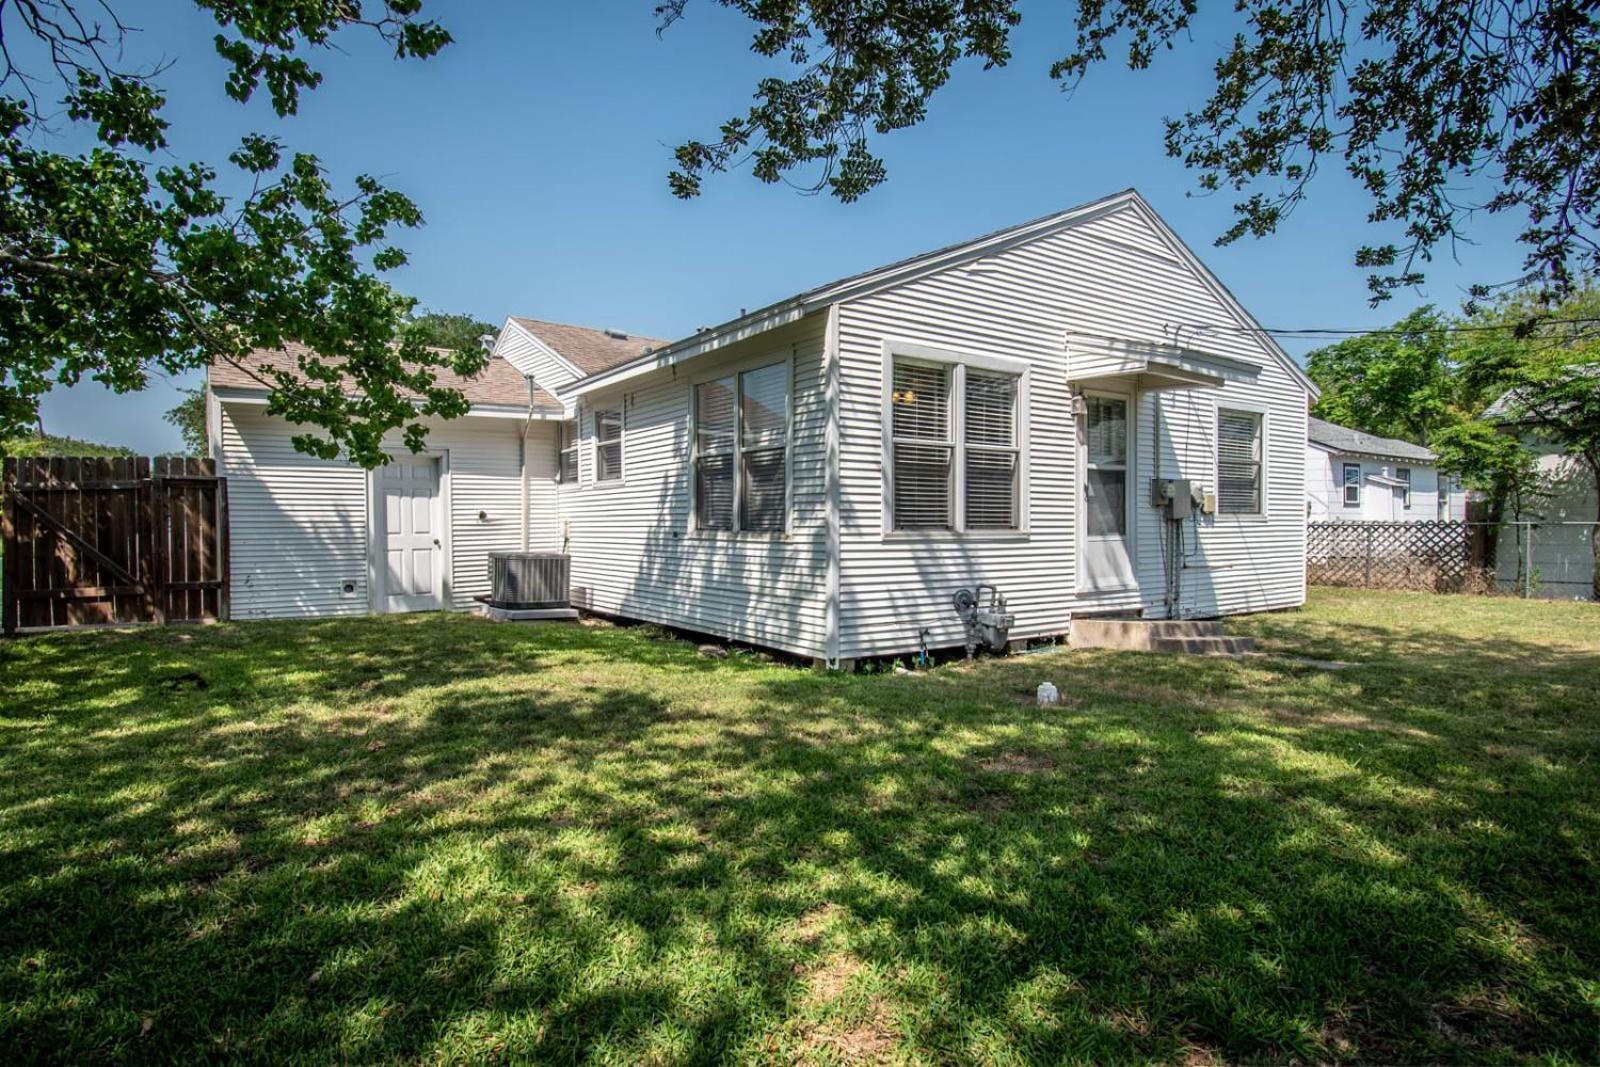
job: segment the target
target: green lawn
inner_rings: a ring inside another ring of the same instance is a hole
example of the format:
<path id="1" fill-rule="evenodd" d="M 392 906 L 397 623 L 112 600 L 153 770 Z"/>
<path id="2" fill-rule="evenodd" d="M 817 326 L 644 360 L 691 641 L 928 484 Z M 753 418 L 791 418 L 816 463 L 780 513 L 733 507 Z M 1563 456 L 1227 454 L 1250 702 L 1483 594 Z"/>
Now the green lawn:
<path id="1" fill-rule="evenodd" d="M 611 1063 L 884 1059 L 929 1062 L 1301 1060 L 1600 1061 L 1600 608 L 1590 605 L 1317 590 L 1307 611 L 1235 621 L 1274 652 L 1353 663 L 1335 672 L 1283 657 L 1213 659 L 1069 651 L 939 669 L 925 676 L 825 676 L 744 654 L 716 661 L 647 629 L 500 626 L 458 616 L 65 635 L 0 643 L 0 1057 L 16 1059 L 594 1060 Z M 1062 688 L 1066 706 L 1041 711 L 1030 696 L 1044 678 Z"/>

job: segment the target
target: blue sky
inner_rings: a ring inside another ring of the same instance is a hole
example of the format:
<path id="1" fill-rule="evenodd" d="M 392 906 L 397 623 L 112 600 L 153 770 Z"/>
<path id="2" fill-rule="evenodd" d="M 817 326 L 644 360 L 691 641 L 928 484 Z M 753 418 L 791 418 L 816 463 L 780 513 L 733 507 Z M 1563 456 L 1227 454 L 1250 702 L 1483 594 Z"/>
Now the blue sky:
<path id="1" fill-rule="evenodd" d="M 743 171 L 712 178 L 699 199 L 683 203 L 666 192 L 672 145 L 705 136 L 746 104 L 756 79 L 775 67 L 748 52 L 750 24 L 708 0 L 691 0 L 687 17 L 658 39 L 652 0 L 592 0 L 563 4 L 430 2 L 457 41 L 432 61 L 396 63 L 376 40 L 348 33 L 318 59 L 327 82 L 305 98 L 300 116 L 279 124 L 261 100 L 242 107 L 221 94 L 223 68 L 209 44 L 216 27 L 191 4 L 153 1 L 129 6 L 126 21 L 141 28 L 129 56 L 167 59 L 174 154 L 220 161 L 244 131 L 276 131 L 294 148 L 316 153 L 344 188 L 357 173 L 373 173 L 417 200 L 428 224 L 403 238 L 413 263 L 390 277 L 430 308 L 469 312 L 495 322 L 515 313 L 672 338 L 825 281 L 1136 186 L 1264 325 L 1277 328 L 1382 326 L 1421 302 L 1457 305 L 1471 280 L 1501 281 L 1518 273 L 1514 219 L 1480 220 L 1459 260 L 1434 263 L 1428 285 L 1372 312 L 1352 252 L 1373 239 L 1361 195 L 1340 173 L 1326 173 L 1309 200 L 1272 238 L 1211 247 L 1230 220 L 1230 196 L 1193 197 L 1193 175 L 1161 151 L 1162 119 L 1204 98 L 1213 59 L 1232 30 L 1224 20 L 1198 26 L 1189 45 L 1161 56 L 1148 72 L 1104 65 L 1070 98 L 1046 74 L 1050 61 L 1070 46 L 1069 5 L 1027 3 L 1009 67 L 991 72 L 967 63 L 933 101 L 927 122 L 879 141 L 891 173 L 888 183 L 854 205 L 757 182 Z M 160 415 L 194 379 L 154 380 L 146 393 L 115 396 L 92 384 L 53 393 L 43 405 L 47 430 L 158 451 L 179 445 Z M 1285 341 L 1297 355 L 1313 344 Z"/>

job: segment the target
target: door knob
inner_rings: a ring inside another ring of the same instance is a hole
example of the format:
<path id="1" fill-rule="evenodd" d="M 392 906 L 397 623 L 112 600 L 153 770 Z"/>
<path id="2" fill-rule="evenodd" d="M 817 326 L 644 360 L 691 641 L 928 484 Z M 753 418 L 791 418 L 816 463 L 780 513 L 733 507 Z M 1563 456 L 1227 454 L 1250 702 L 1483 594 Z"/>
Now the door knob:
<path id="1" fill-rule="evenodd" d="M 439 538 L 432 538 L 432 544 L 436 547 L 441 547 L 441 542 Z"/>

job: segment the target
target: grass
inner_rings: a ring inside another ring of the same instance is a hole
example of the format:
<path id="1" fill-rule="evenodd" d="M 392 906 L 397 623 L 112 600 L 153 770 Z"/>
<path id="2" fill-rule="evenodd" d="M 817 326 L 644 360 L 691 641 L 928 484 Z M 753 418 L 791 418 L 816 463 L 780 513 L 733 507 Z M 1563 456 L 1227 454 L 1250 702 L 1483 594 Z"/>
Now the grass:
<path id="1" fill-rule="evenodd" d="M 456 616 L 70 634 L 0 644 L 0 1053 L 6 1061 L 132 1059 L 747 1061 L 1600 1060 L 1600 607 L 1316 590 L 1308 610 L 1235 622 L 1274 652 L 1354 664 L 1334 671 L 1279 656 L 1228 660 L 1071 651 L 941 668 L 925 676 L 822 676 L 743 653 L 715 661 L 646 628 L 499 626 Z M 1044 678 L 1061 687 L 1065 706 L 1041 711 L 1030 696 Z"/>

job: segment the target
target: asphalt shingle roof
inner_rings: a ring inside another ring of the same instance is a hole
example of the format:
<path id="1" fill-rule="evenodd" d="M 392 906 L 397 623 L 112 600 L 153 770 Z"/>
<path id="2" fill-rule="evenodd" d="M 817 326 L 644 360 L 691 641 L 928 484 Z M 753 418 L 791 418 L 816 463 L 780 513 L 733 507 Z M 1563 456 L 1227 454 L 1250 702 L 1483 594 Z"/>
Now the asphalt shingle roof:
<path id="1" fill-rule="evenodd" d="M 1401 440 L 1381 437 L 1345 427 L 1312 417 L 1308 419 L 1308 441 L 1333 451 L 1357 453 L 1382 457 L 1431 463 L 1438 457 L 1425 447 Z"/>
<path id="2" fill-rule="evenodd" d="M 673 342 L 644 336 L 625 334 L 619 338 L 609 331 L 517 316 L 512 316 L 513 321 L 526 329 L 587 376 L 599 373 L 642 356 L 647 349 L 655 350 L 667 347 Z"/>
<path id="3" fill-rule="evenodd" d="M 526 408 L 529 400 L 527 380 L 521 372 L 501 357 L 493 357 L 479 375 L 463 377 L 441 368 L 434 368 L 436 384 L 460 391 L 473 406 Z M 304 345 L 290 343 L 279 349 L 254 349 L 246 362 L 253 366 L 298 372 L 301 358 L 311 355 L 311 350 Z M 263 391 L 268 387 L 246 370 L 225 361 L 214 361 L 209 370 L 208 380 L 213 386 Z M 553 395 L 535 385 L 534 404 L 539 409 L 561 410 L 562 406 Z"/>

